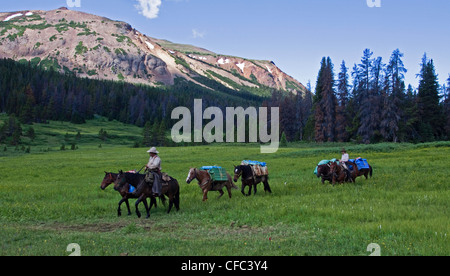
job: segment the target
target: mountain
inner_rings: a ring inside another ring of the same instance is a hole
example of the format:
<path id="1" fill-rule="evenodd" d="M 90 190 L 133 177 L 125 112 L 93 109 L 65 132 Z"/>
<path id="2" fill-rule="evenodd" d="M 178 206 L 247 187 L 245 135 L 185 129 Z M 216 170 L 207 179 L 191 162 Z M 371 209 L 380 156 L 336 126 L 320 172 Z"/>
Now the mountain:
<path id="1" fill-rule="evenodd" d="M 183 79 L 211 89 L 211 82 L 218 83 L 237 91 L 244 90 L 261 94 L 272 89 L 303 94 L 307 93 L 307 89 L 302 84 L 279 69 L 273 62 L 247 59 L 218 54 L 195 46 L 178 44 L 144 35 L 129 24 L 86 13 L 61 8 L 49 11 L 31 10 L 0 13 L 0 58 L 9 58 L 22 62 L 30 62 L 48 69 L 52 67 L 61 72 L 71 72 L 80 77 L 96 79 L 117 80 L 153 86 L 173 85 L 177 79 Z"/>

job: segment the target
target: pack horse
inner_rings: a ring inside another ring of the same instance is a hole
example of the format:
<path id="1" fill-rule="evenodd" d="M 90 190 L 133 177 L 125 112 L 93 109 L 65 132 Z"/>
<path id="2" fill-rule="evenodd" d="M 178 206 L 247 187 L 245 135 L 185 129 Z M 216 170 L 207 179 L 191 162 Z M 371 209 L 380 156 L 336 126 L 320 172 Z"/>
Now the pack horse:
<path id="1" fill-rule="evenodd" d="M 208 200 L 207 195 L 209 191 L 218 191 L 220 194 L 219 199 L 224 195 L 223 188 L 227 187 L 228 194 L 230 199 L 232 196 L 231 189 L 238 189 L 233 183 L 231 177 L 224 168 L 216 166 L 205 166 L 200 169 L 194 168 L 190 168 L 186 181 L 189 185 L 194 179 L 197 179 L 199 185 L 202 190 L 203 194 L 203 200 L 204 202 Z"/>
<path id="2" fill-rule="evenodd" d="M 265 192 L 273 193 L 272 192 L 268 182 L 269 176 L 267 165 L 265 162 L 253 161 L 248 160 L 244 160 L 239 166 L 235 166 L 234 175 L 234 182 L 237 182 L 241 176 L 242 186 L 241 191 L 244 196 L 250 196 L 252 191 L 252 186 L 254 189 L 254 193 L 256 196 L 257 190 L 257 184 L 263 183 Z M 245 194 L 245 188 L 249 185 L 249 190 L 248 194 Z"/>

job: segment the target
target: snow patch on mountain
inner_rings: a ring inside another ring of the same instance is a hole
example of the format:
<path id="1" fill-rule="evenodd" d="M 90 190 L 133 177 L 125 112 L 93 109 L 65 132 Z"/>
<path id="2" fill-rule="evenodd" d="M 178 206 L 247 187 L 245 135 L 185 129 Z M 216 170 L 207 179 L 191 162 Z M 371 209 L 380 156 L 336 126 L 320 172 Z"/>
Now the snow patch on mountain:
<path id="1" fill-rule="evenodd" d="M 10 21 L 10 20 L 15 18 L 18 17 L 23 16 L 23 15 L 22 13 L 18 13 L 13 15 L 7 17 L 7 18 L 3 20 L 5 22 Z"/>
<path id="2" fill-rule="evenodd" d="M 246 62 L 241 62 L 243 63 L 237 63 L 236 66 L 241 69 L 242 73 L 244 73 L 245 63 Z"/>
<path id="3" fill-rule="evenodd" d="M 149 42 L 147 41 L 145 41 L 150 50 L 154 50 L 155 46 Z"/>

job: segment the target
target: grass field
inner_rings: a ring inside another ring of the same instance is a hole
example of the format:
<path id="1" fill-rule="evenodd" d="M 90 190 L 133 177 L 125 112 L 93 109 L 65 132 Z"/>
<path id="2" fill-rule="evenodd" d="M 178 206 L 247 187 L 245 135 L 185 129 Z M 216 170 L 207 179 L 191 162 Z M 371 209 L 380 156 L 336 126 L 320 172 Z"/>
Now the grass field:
<path id="1" fill-rule="evenodd" d="M 166 215 L 164 205 L 152 210 L 151 219 L 137 219 L 132 208 L 133 216 L 117 217 L 117 206 L 120 196 L 110 186 L 105 192 L 99 188 L 105 171 L 140 169 L 148 160 L 147 149 L 130 147 L 141 134 L 138 129 L 109 122 L 90 122 L 86 125 L 76 126 L 85 134 L 79 142 L 79 150 L 60 151 L 59 146 L 70 124 L 34 126 L 38 136 L 29 155 L 10 148 L 0 154 L 0 255 L 69 255 L 65 248 L 71 243 L 79 243 L 82 255 L 176 255 L 214 255 L 250 256 L 257 255 L 283 256 L 314 255 L 368 255 L 367 246 L 371 243 L 379 243 L 382 255 L 450 255 L 450 211 L 449 207 L 450 187 L 447 177 L 450 149 L 450 143 L 442 142 L 419 145 L 405 144 L 354 145 L 350 144 L 295 144 L 272 155 L 261 155 L 257 145 L 217 145 L 158 149 L 163 162 L 163 170 L 179 180 L 181 187 L 181 211 Z M 220 165 L 230 170 L 244 159 L 260 160 L 268 163 L 273 194 L 265 194 L 262 186 L 258 186 L 258 195 L 244 198 L 239 190 L 233 190 L 233 198 L 217 199 L 218 193 L 210 193 L 208 202 L 203 204 L 201 191 L 195 181 L 188 186 L 185 181 L 189 168 L 207 165 Z M 374 177 L 368 181 L 358 178 L 357 183 L 337 186 L 322 185 L 313 173 L 315 166 L 320 160 L 338 157 L 341 146 L 347 147 L 351 157 L 364 156 L 374 168 Z M 110 133 L 116 132 L 116 142 L 107 142 L 99 149 L 96 135 L 101 124 Z M 53 139 L 48 147 L 42 144 L 49 139 Z M 39 147 L 52 149 L 45 153 Z M 45 126 L 49 131 L 42 135 Z"/>

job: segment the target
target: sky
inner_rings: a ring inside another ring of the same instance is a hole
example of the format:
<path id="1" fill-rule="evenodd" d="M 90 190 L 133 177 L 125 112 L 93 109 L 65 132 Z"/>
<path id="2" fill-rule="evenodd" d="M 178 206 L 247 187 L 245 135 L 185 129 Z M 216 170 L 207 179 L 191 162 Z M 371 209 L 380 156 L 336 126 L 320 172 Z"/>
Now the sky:
<path id="1" fill-rule="evenodd" d="M 444 84 L 450 73 L 450 0 L 252 0 L 20 0 L 10 1 L 2 0 L 0 11 L 41 10 L 50 10 L 62 7 L 94 14 L 129 23 L 139 31 L 151 37 L 163 39 L 178 43 L 195 45 L 220 54 L 242 57 L 250 59 L 271 60 L 282 70 L 306 85 L 309 80 L 315 86 L 322 56 L 330 57 L 334 64 L 336 77 L 343 59 L 350 69 L 360 62 L 364 49 L 369 48 L 374 52 L 374 57 L 381 56 L 386 64 L 392 52 L 398 48 L 404 55 L 404 64 L 408 71 L 405 75 L 406 83 L 418 88 L 419 80 L 415 77 L 420 71 L 421 59 L 425 52 L 434 61 L 440 84 Z"/>

